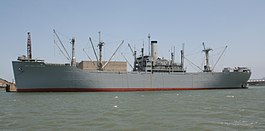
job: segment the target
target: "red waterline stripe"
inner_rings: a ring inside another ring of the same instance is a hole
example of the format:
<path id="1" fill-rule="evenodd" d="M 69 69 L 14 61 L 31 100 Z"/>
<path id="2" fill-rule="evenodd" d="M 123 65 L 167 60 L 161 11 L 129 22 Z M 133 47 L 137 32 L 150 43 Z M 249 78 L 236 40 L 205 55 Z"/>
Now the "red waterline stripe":
<path id="1" fill-rule="evenodd" d="M 21 89 L 17 89 L 17 92 L 121 92 L 138 91 L 160 91 L 177 90 L 208 90 L 225 89 L 238 89 L 241 87 L 230 87 L 228 88 L 35 88 Z"/>

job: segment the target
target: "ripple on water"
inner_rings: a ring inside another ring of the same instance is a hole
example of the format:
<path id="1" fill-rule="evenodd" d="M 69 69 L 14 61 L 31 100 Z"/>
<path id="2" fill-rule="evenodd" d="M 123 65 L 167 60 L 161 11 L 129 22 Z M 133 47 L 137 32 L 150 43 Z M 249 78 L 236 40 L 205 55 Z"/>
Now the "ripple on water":
<path id="1" fill-rule="evenodd" d="M 202 130 L 265 130 L 265 116 L 264 112 L 265 106 L 265 89 L 259 88 L 248 90 L 222 90 L 188 91 L 134 92 L 125 92 L 119 93 L 115 92 L 101 93 L 94 92 L 92 93 L 7 93 L 0 93 L 0 104 L 1 108 L 0 113 L 0 129 L 8 129 L 35 130 L 39 129 L 64 130 L 86 129 L 91 130 L 195 130 L 193 131 Z"/>
<path id="2" fill-rule="evenodd" d="M 221 122 L 218 124 L 225 126 L 227 126 L 231 128 L 238 129 L 249 129 L 253 128 L 258 125 L 258 122 L 256 121 L 252 121 L 240 120 L 236 120 L 234 121 L 227 121 Z"/>

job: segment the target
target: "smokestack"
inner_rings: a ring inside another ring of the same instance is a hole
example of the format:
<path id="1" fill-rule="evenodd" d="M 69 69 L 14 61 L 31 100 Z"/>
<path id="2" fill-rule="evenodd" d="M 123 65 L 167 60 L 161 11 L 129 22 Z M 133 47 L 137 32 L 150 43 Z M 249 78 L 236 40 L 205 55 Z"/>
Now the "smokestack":
<path id="1" fill-rule="evenodd" d="M 157 41 L 151 41 L 151 56 L 153 59 L 154 65 L 158 57 L 157 45 Z"/>

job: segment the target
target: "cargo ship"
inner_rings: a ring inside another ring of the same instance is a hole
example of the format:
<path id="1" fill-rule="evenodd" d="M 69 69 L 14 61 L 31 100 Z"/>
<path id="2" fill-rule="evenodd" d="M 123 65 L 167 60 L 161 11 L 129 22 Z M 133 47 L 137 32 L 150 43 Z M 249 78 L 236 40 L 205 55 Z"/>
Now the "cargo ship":
<path id="1" fill-rule="evenodd" d="M 150 41 L 150 36 L 148 36 L 151 49 L 148 55 L 144 55 L 144 49 L 142 48 L 139 56 L 137 56 L 137 52 L 130 47 L 134 57 L 133 70 L 129 71 L 108 70 L 106 69 L 111 60 L 102 62 L 102 48 L 105 43 L 100 40 L 98 45 L 99 49 L 99 59 L 96 61 L 89 60 L 90 64 L 95 67 L 94 70 L 88 70 L 81 68 L 80 64 L 85 62 L 76 63 L 74 52 L 75 39 L 71 39 L 72 49 L 71 64 L 58 64 L 48 63 L 43 60 L 32 59 L 30 34 L 28 32 L 27 52 L 27 56 L 22 56 L 18 57 L 17 61 L 12 61 L 13 69 L 17 90 L 17 92 L 108 92 L 143 91 L 153 91 L 176 90 L 196 90 L 219 89 L 242 89 L 247 88 L 247 82 L 251 75 L 251 70 L 246 67 L 225 68 L 220 72 L 214 72 L 209 63 L 209 53 L 212 49 L 204 47 L 203 51 L 205 54 L 205 64 L 201 72 L 186 72 L 184 65 L 184 48 L 180 51 L 181 55 L 180 63 L 173 62 L 174 53 L 171 54 L 172 59 L 170 60 L 158 57 L 157 47 L 158 43 L 157 41 Z M 93 49 L 95 48 L 90 38 Z M 97 56 L 95 49 L 94 51 L 95 55 Z"/>

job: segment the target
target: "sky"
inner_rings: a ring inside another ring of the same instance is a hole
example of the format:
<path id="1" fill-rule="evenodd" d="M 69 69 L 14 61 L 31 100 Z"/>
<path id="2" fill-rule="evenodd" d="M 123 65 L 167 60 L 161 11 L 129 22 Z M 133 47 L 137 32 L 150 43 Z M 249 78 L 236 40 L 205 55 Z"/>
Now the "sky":
<path id="1" fill-rule="evenodd" d="M 210 54 L 210 62 L 213 67 L 226 46 L 228 46 L 220 60 L 214 68 L 215 71 L 220 71 L 225 67 L 236 67 L 240 66 L 249 67 L 252 71 L 251 79 L 256 79 L 265 77 L 265 59 L 261 57 L 265 56 L 265 0 L 51 0 L 50 0 L 0 0 L 0 29 L 1 49 L 0 77 L 10 81 L 14 80 L 12 65 L 12 61 L 17 60 L 17 56 L 26 55 L 27 32 L 31 33 L 32 48 L 33 58 L 42 59 L 49 63 L 65 63 L 69 62 L 62 54 L 56 45 L 59 41 L 54 37 L 53 29 L 55 29 L 66 48 L 70 52 L 71 46 L 69 42 L 73 36 L 76 40 L 76 55 L 77 61 L 88 60 L 88 58 L 83 51 L 84 48 L 91 58 L 95 59 L 88 37 L 91 37 L 95 46 L 98 42 L 98 33 L 100 30 L 102 39 L 105 43 L 103 51 L 103 59 L 108 60 L 123 39 L 124 43 L 112 60 L 121 61 L 125 61 L 121 53 L 127 58 L 130 63 L 133 63 L 133 57 L 127 45 L 130 43 L 135 50 L 140 54 L 140 49 L 145 46 L 145 54 L 148 54 L 148 37 L 149 32 L 152 40 L 158 41 L 158 53 L 160 57 L 169 58 L 170 50 L 175 47 L 175 61 L 180 62 L 180 51 L 184 42 L 185 48 L 185 57 L 189 60 L 185 60 L 185 68 L 191 72 L 201 71 L 189 62 L 190 60 L 201 68 L 204 61 L 204 55 L 201 50 L 203 49 L 202 42 L 204 42 L 207 48 L 211 48 L 214 50 Z"/>

